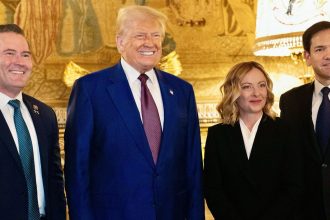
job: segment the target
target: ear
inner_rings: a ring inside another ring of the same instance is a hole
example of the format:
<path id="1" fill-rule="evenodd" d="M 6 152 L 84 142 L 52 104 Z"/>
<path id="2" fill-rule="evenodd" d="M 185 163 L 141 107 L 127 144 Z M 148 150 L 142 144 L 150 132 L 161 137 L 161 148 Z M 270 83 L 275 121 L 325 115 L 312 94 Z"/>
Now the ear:
<path id="1" fill-rule="evenodd" d="M 306 51 L 304 51 L 304 57 L 306 61 L 307 66 L 310 66 L 311 64 L 311 57 L 310 52 Z"/>
<path id="2" fill-rule="evenodd" d="M 116 43 L 117 49 L 119 52 L 120 54 L 122 51 L 124 46 L 122 45 L 124 45 L 124 41 L 122 36 L 118 35 L 116 37 Z"/>

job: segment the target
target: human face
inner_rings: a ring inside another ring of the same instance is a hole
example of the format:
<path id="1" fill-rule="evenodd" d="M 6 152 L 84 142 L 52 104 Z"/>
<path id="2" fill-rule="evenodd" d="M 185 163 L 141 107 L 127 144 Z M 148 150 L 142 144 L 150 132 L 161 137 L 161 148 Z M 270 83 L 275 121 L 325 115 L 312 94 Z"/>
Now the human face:
<path id="1" fill-rule="evenodd" d="M 26 85 L 32 71 L 32 66 L 31 55 L 28 44 L 25 38 L 21 35 L 16 33 L 9 32 L 7 33 L 0 33 L 0 92 L 1 92 L 12 98 L 16 97 L 19 93 Z"/>
<path id="2" fill-rule="evenodd" d="M 135 69 L 141 73 L 143 73 L 150 70 L 156 66 L 160 60 L 162 52 L 162 41 L 161 28 L 160 24 L 156 21 L 151 19 L 140 19 L 142 18 L 131 21 L 127 26 L 123 34 L 117 37 L 116 41 L 118 50 L 127 63 L 131 65 Z"/>
<path id="3" fill-rule="evenodd" d="M 326 29 L 319 32 L 314 35 L 311 39 L 311 41 L 310 52 L 305 51 L 305 56 L 306 62 L 308 66 L 312 66 L 313 69 L 315 74 L 315 78 L 322 84 L 326 86 L 330 85 L 330 29 Z"/>
<path id="4" fill-rule="evenodd" d="M 258 68 L 254 68 L 248 72 L 242 79 L 240 83 L 240 95 L 237 100 L 237 104 L 239 109 L 240 117 L 243 118 L 247 116 L 253 115 L 258 117 L 262 115 L 263 109 L 266 103 L 267 95 L 267 83 L 266 78 L 262 72 Z"/>

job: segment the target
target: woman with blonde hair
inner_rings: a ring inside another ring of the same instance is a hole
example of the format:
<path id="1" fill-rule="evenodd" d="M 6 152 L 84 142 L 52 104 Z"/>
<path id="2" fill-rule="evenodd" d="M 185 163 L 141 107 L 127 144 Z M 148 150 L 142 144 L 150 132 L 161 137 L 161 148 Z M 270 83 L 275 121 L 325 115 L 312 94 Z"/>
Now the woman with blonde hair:
<path id="1" fill-rule="evenodd" d="M 224 220 L 295 220 L 295 207 L 299 200 L 301 177 L 301 168 L 298 150 L 290 140 L 289 131 L 276 115 L 272 109 L 274 98 L 272 91 L 272 82 L 262 65 L 254 61 L 238 63 L 231 68 L 221 88 L 222 99 L 217 108 L 223 122 L 209 128 L 205 150 L 204 172 L 205 190 L 205 197 L 209 208 L 215 219 Z"/>

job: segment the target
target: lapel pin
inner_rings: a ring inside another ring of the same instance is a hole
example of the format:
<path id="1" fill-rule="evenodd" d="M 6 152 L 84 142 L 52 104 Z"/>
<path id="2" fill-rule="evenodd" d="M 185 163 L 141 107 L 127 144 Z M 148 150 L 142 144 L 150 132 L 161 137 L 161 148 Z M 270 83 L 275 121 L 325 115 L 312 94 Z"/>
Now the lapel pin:
<path id="1" fill-rule="evenodd" d="M 34 113 L 39 114 L 39 110 L 37 105 L 32 105 Z"/>
<path id="2" fill-rule="evenodd" d="M 169 91 L 171 95 L 174 95 L 174 92 L 171 88 Z"/>

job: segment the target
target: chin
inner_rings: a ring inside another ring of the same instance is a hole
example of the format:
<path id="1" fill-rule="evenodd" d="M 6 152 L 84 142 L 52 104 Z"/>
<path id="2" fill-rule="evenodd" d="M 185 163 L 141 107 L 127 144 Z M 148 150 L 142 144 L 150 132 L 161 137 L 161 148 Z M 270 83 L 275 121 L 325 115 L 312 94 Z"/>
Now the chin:
<path id="1" fill-rule="evenodd" d="M 158 63 L 147 63 L 149 64 L 144 64 L 142 68 L 143 69 L 146 71 L 148 71 L 155 67 L 157 64 Z"/>
<path id="2" fill-rule="evenodd" d="M 257 114 L 259 114 L 263 112 L 263 111 L 262 107 L 261 109 L 257 109 L 255 108 L 250 110 L 252 111 L 250 112 Z"/>

